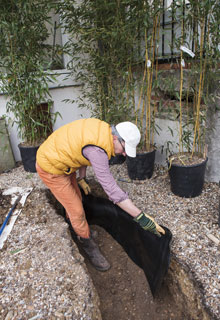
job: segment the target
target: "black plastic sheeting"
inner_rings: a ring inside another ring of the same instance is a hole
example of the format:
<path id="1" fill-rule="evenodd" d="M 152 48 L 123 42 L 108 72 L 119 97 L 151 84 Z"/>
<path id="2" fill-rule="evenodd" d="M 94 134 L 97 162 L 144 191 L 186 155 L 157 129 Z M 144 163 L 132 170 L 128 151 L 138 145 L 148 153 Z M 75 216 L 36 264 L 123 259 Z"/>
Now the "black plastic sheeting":
<path id="1" fill-rule="evenodd" d="M 160 237 L 142 229 L 133 219 L 133 218 L 120 208 L 107 199 L 91 195 L 85 196 L 82 191 L 83 200 L 83 204 L 85 211 L 87 220 L 90 225 L 97 225 L 103 227 L 124 249 L 133 262 L 143 269 L 149 284 L 153 297 L 161 285 L 164 277 L 167 273 L 170 261 L 170 244 L 172 237 L 170 230 L 163 226 L 166 233 Z M 74 241 L 76 236 L 70 224 L 70 228 Z"/>

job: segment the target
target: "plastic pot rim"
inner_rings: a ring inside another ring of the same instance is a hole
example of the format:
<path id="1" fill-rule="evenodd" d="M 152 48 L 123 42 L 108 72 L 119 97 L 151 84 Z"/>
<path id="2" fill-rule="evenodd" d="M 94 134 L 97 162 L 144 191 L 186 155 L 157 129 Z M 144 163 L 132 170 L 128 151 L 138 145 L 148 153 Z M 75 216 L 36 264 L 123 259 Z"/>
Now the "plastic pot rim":
<path id="1" fill-rule="evenodd" d="M 41 145 L 40 144 L 36 145 L 29 145 L 31 146 L 25 145 L 25 144 L 21 142 L 21 143 L 18 144 L 18 148 L 27 148 L 25 149 L 32 148 L 37 148 Z"/>
<path id="2" fill-rule="evenodd" d="M 201 165 L 206 163 L 208 161 L 208 157 L 207 157 L 204 159 L 205 160 L 196 164 L 189 165 L 185 165 L 172 163 L 170 164 L 169 160 L 167 158 L 167 163 L 169 167 L 175 167 L 186 168 L 190 168 L 197 167 Z"/>
<path id="3" fill-rule="evenodd" d="M 149 151 L 136 152 L 136 157 L 130 157 L 127 155 L 126 154 L 126 158 L 133 159 L 134 159 L 138 156 L 144 155 L 152 153 L 155 153 L 156 151 L 156 149 Z"/>

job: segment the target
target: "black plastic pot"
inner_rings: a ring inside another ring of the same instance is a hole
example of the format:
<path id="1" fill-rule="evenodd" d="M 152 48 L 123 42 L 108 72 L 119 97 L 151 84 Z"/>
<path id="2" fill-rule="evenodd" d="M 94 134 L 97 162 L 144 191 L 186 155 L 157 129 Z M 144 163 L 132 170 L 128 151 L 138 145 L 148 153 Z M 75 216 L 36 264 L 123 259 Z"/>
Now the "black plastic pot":
<path id="1" fill-rule="evenodd" d="M 135 180 L 144 180 L 148 178 L 149 179 L 152 177 L 154 169 L 155 157 L 156 150 L 153 150 L 153 151 L 141 153 L 137 153 L 136 158 L 126 157 L 127 168 L 130 179 Z"/>
<path id="2" fill-rule="evenodd" d="M 109 165 L 121 164 L 125 162 L 126 158 L 125 156 L 121 155 L 115 155 L 117 156 L 112 156 L 110 160 L 109 161 Z"/>
<path id="3" fill-rule="evenodd" d="M 36 166 L 35 168 L 36 162 L 36 154 L 39 147 L 40 146 L 25 146 L 21 144 L 18 145 L 20 152 L 22 161 L 24 168 L 25 171 L 30 172 L 36 172 Z"/>
<path id="4" fill-rule="evenodd" d="M 204 183 L 205 172 L 206 168 L 206 164 L 208 160 L 208 158 L 206 158 L 203 162 L 194 165 L 184 166 L 172 163 L 169 172 L 171 187 L 171 191 L 176 195 L 182 197 L 188 198 L 192 198 L 200 195 L 202 191 Z M 169 162 L 168 161 L 168 166 L 170 166 Z"/>

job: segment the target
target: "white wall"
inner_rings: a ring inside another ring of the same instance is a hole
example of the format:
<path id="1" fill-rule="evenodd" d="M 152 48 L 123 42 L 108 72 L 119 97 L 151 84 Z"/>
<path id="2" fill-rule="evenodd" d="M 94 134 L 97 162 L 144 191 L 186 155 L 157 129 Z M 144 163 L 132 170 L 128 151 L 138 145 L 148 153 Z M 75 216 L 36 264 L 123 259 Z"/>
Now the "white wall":
<path id="1" fill-rule="evenodd" d="M 215 114 L 211 114 L 209 118 L 209 130 L 207 142 L 208 144 L 208 159 L 206 171 L 206 175 L 205 177 L 207 181 L 210 181 L 219 183 L 220 181 L 220 111 L 217 111 Z M 218 108 L 218 110 L 220 110 L 220 98 L 219 93 L 218 95 L 216 91 L 216 97 L 215 101 L 216 105 Z"/>
<path id="2" fill-rule="evenodd" d="M 176 143 L 178 142 L 178 131 L 179 133 L 178 127 L 178 123 L 179 122 L 170 120 L 160 119 L 157 118 L 155 121 L 158 128 L 158 135 L 156 132 L 154 137 L 154 141 L 157 147 L 155 162 L 163 165 L 166 166 L 167 164 L 166 160 L 167 158 L 166 152 L 167 142 L 173 143 L 172 148 L 172 153 L 178 152 L 178 147 Z M 171 128 L 173 132 L 173 136 L 171 132 L 169 128 Z"/>
<path id="3" fill-rule="evenodd" d="M 84 109 L 79 109 L 76 103 L 67 103 L 62 100 L 67 99 L 76 99 L 76 98 L 80 93 L 79 91 L 80 87 L 76 86 L 72 87 L 60 88 L 51 90 L 52 99 L 54 102 L 53 112 L 59 112 L 62 116 L 62 118 L 58 116 L 57 120 L 54 126 L 54 130 L 55 130 L 64 125 L 72 121 L 82 118 L 86 118 L 90 117 L 90 113 L 88 110 Z"/>

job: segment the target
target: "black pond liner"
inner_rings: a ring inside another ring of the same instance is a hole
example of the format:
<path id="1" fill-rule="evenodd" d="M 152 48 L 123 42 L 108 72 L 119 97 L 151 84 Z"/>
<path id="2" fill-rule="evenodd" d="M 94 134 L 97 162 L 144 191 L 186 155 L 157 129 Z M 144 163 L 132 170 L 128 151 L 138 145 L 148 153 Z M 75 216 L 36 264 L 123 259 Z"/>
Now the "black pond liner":
<path id="1" fill-rule="evenodd" d="M 207 157 L 203 162 L 194 165 L 184 166 L 172 163 L 170 168 L 168 172 L 169 172 L 170 181 L 171 185 L 171 191 L 176 195 L 182 197 L 188 198 L 192 198 L 200 195 L 202 192 L 204 181 L 206 166 L 208 159 Z M 168 168 L 170 165 L 168 161 L 168 163 Z"/>
<path id="2" fill-rule="evenodd" d="M 109 165 L 121 164 L 125 162 L 126 158 L 125 156 L 121 155 L 115 155 L 117 156 L 112 156 L 110 160 L 109 161 Z"/>
<path id="3" fill-rule="evenodd" d="M 137 153 L 136 157 L 134 158 L 127 156 L 126 159 L 128 174 L 130 179 L 135 180 L 144 180 L 148 178 L 149 179 L 152 177 L 154 169 L 155 157 L 156 150 L 154 150 L 150 152 L 141 153 Z"/>
<path id="4" fill-rule="evenodd" d="M 35 146 L 24 146 L 21 144 L 18 145 L 20 152 L 22 161 L 24 168 L 25 171 L 30 172 L 36 172 L 36 166 L 35 168 L 36 162 L 36 154 L 39 147 L 40 146 L 33 147 Z"/>
<path id="5" fill-rule="evenodd" d="M 152 294 L 154 295 L 161 285 L 164 277 L 167 273 L 170 261 L 170 244 L 172 237 L 171 232 L 166 227 L 162 227 L 165 229 L 166 233 L 160 237 L 142 229 L 133 219 L 133 218 L 120 208 L 109 200 L 104 198 L 96 197 L 91 194 L 87 196 L 83 195 L 83 204 L 85 211 L 87 220 L 90 225 L 97 225 L 105 229 L 122 247 L 135 264 L 137 264 L 144 272 L 150 287 Z M 75 240 L 75 234 L 70 224 L 71 234 Z"/>

